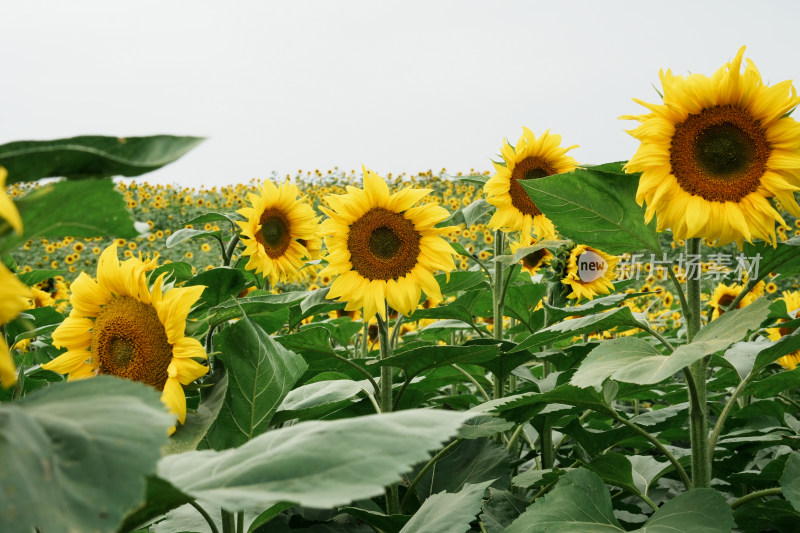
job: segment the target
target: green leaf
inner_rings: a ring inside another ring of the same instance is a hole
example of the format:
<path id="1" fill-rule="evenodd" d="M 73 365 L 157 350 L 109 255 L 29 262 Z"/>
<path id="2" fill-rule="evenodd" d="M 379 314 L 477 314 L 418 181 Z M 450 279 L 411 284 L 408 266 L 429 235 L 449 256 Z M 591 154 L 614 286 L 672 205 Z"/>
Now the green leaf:
<path id="1" fill-rule="evenodd" d="M 485 215 L 494 209 L 494 206 L 488 203 L 485 199 L 479 198 L 462 209 L 466 227 L 468 228 L 474 224 Z"/>
<path id="2" fill-rule="evenodd" d="M 743 249 L 744 256 L 753 264 L 754 272 L 753 278 L 759 280 L 765 278 L 771 273 L 779 273 L 785 275 L 800 275 L 800 256 L 798 248 L 800 244 L 800 236 L 795 236 L 784 242 L 779 242 L 775 248 L 764 242 L 745 243 Z"/>
<path id="3" fill-rule="evenodd" d="M 137 508 L 144 502 L 146 477 L 154 472 L 161 448 L 167 442 L 167 430 L 174 421 L 160 402 L 159 393 L 142 384 L 106 376 L 101 376 L 88 380 L 55 384 L 39 390 L 16 403 L 0 405 L 0 483 L 4 494 L 0 501 L 0 514 L 5 524 L 14 524 L 18 531 L 87 532 L 114 531 L 127 513 Z"/>
<path id="4" fill-rule="evenodd" d="M 215 335 L 214 339 L 222 354 L 218 356 L 223 362 L 228 373 L 228 385 L 224 405 L 208 435 L 208 442 L 215 450 L 238 446 L 267 430 L 274 414 L 285 397 L 308 367 L 303 358 L 277 343 L 246 315 L 244 318 Z"/>
<path id="5" fill-rule="evenodd" d="M 605 482 L 627 490 L 634 494 L 647 495 L 649 488 L 655 480 L 672 467 L 670 463 L 658 461 L 651 456 L 645 456 L 635 455 L 627 456 L 614 452 L 608 452 L 593 459 L 586 467 L 600 476 Z"/>
<path id="6" fill-rule="evenodd" d="M 631 533 L 672 533 L 681 532 L 704 533 L 730 533 L 735 526 L 732 510 L 721 493 L 713 489 L 694 489 L 683 493 L 661 506 L 650 518 L 643 527 Z"/>
<path id="7" fill-rule="evenodd" d="M 522 513 L 528 505 L 527 501 L 509 491 L 490 488 L 490 495 L 488 500 L 484 502 L 481 520 L 486 530 L 486 533 L 502 533 L 508 525 Z"/>
<path id="8" fill-rule="evenodd" d="M 552 325 L 533 334 L 522 341 L 513 351 L 527 350 L 540 346 L 553 343 L 586 333 L 608 330 L 618 326 L 637 327 L 642 326 L 634 317 L 629 307 L 619 307 L 603 313 L 568 320 Z"/>
<path id="9" fill-rule="evenodd" d="M 183 226 L 190 225 L 203 224 L 211 222 L 225 221 L 229 222 L 232 226 L 238 230 L 239 227 L 234 222 L 244 220 L 244 217 L 235 211 L 229 212 L 209 212 L 201 214 L 183 222 Z"/>
<path id="10" fill-rule="evenodd" d="M 83 136 L 64 139 L 41 141 L 18 141 L 0 145 L 0 165 L 8 169 L 8 184 L 24 181 L 31 181 L 49 177 L 90 178 L 117 176 L 137 176 L 160 168 L 180 158 L 205 140 L 199 137 L 182 137 L 167 135 L 122 138 L 101 136 Z"/>
<path id="11" fill-rule="evenodd" d="M 458 271 L 450 273 L 448 281 L 446 274 L 440 274 L 435 276 L 440 286 L 443 296 L 454 295 L 460 292 L 485 284 L 487 288 L 489 287 L 484 274 L 482 271 Z"/>
<path id="12" fill-rule="evenodd" d="M 210 393 L 204 397 L 195 412 L 188 410 L 185 423 L 177 427 L 176 431 L 171 437 L 164 451 L 165 455 L 183 452 L 196 449 L 207 433 L 217 418 L 224 403 L 228 386 L 228 374 L 220 371 L 219 375 L 216 371 L 213 377 L 216 382 Z"/>
<path id="13" fill-rule="evenodd" d="M 317 418 L 339 410 L 351 404 L 356 396 L 362 389 L 362 385 L 355 381 L 342 379 L 336 380 L 320 381 L 304 385 L 293 390 L 287 394 L 274 416 L 273 423 L 277 424 L 287 420 Z"/>
<path id="14" fill-rule="evenodd" d="M 30 240 L 42 237 L 55 238 L 70 236 L 77 238 L 107 236 L 129 238 L 138 236 L 123 199 L 110 180 L 91 180 L 76 182 L 65 181 L 50 184 L 34 190 L 15 202 L 23 221 L 23 235 L 10 234 L 0 244 L 0 255 L 9 251 Z"/>
<path id="15" fill-rule="evenodd" d="M 117 533 L 128 533 L 175 508 L 194 500 L 180 491 L 167 482 L 155 476 L 149 476 L 147 480 L 145 503 L 126 517 L 124 522 Z"/>
<path id="16" fill-rule="evenodd" d="M 278 294 L 258 294 L 253 296 L 249 295 L 235 300 L 228 300 L 210 309 L 208 313 L 208 319 L 210 323 L 217 324 L 242 317 L 245 313 L 252 318 L 278 312 L 285 312 L 287 307 L 306 298 L 310 294 L 306 291 L 297 291 Z"/>
<path id="17" fill-rule="evenodd" d="M 162 265 L 154 269 L 149 275 L 149 280 L 154 280 L 163 273 L 167 273 L 166 281 L 173 281 L 177 283 L 183 282 L 189 279 L 193 276 L 192 267 L 189 263 L 178 261 Z"/>
<path id="18" fill-rule="evenodd" d="M 507 421 L 497 416 L 491 415 L 482 415 L 469 419 L 460 429 L 458 435 L 460 439 L 475 439 L 494 436 L 498 433 L 510 430 L 516 424 Z"/>
<path id="19" fill-rule="evenodd" d="M 245 276 L 242 272 L 236 269 L 227 267 L 218 267 L 210 270 L 200 272 L 192 278 L 185 282 L 185 286 L 204 286 L 205 288 L 197 305 L 204 304 L 211 307 L 216 306 L 227 300 L 232 296 L 238 295 L 246 286 Z"/>
<path id="20" fill-rule="evenodd" d="M 184 228 L 176 231 L 168 237 L 165 244 L 167 248 L 171 248 L 179 244 L 195 238 L 201 238 L 211 236 L 220 238 L 222 233 L 218 230 L 205 230 L 189 228 Z"/>
<path id="21" fill-rule="evenodd" d="M 385 533 L 398 533 L 402 528 L 410 519 L 411 515 L 387 515 L 354 507 L 344 507 L 338 509 L 339 511 L 356 517 L 370 525 Z"/>
<path id="22" fill-rule="evenodd" d="M 383 494 L 385 486 L 398 480 L 411 466 L 430 457 L 429 450 L 437 449 L 443 441 L 453 436 L 467 416 L 461 412 L 429 410 L 407 410 L 333 421 L 310 421 L 262 434 L 238 448 L 221 451 L 203 450 L 165 457 L 158 464 L 158 475 L 194 497 L 208 500 L 232 512 L 248 509 L 263 509 L 280 502 L 289 502 L 314 508 L 328 508 Z"/>
<path id="23" fill-rule="evenodd" d="M 536 533 L 540 532 L 555 533 L 574 533 L 580 531 L 590 531 L 594 533 L 617 532 L 623 531 L 613 513 L 610 495 L 599 476 L 585 469 L 581 468 L 568 473 L 560 479 L 553 490 L 542 498 L 537 500 L 516 520 L 507 528 L 505 533 Z"/>
<path id="24" fill-rule="evenodd" d="M 595 168 L 578 169 L 571 173 L 555 175 L 533 180 L 519 181 L 537 206 L 554 224 L 559 233 L 575 242 L 589 245 L 610 254 L 618 254 L 646 249 L 657 253 L 661 251 L 655 220 L 648 224 L 644 222 L 644 208 L 638 205 L 635 199 L 638 182 L 638 176 Z"/>
<path id="25" fill-rule="evenodd" d="M 441 492 L 428 498 L 401 531 L 408 533 L 463 533 L 470 530 L 470 524 L 481 509 L 483 502 L 483 496 L 488 486 L 492 484 L 495 480 L 489 480 L 478 484 L 466 484 L 458 493 L 451 493 Z"/>
<path id="26" fill-rule="evenodd" d="M 65 271 L 61 270 L 33 270 L 29 272 L 18 273 L 18 279 L 28 286 L 31 286 L 59 275 L 63 275 Z"/>
<path id="27" fill-rule="evenodd" d="M 748 332 L 758 329 L 767 318 L 769 314 L 770 301 L 765 298 L 760 298 L 751 304 L 742 308 L 727 312 L 701 329 L 695 338 L 693 342 L 709 341 L 716 344 L 725 344 L 724 348 L 746 337 Z"/>
<path id="28" fill-rule="evenodd" d="M 383 366 L 390 366 L 403 369 L 407 376 L 415 376 L 427 369 L 454 364 L 469 364 L 488 360 L 498 355 L 498 345 L 461 346 L 429 345 L 407 350 L 376 362 L 376 364 Z"/>
<path id="29" fill-rule="evenodd" d="M 737 508 L 734 515 L 737 526 L 744 533 L 762 533 L 766 531 L 793 531 L 800 522 L 800 515 L 787 501 L 780 499 L 770 499 L 756 502 Z"/>
<path id="30" fill-rule="evenodd" d="M 800 511 L 800 453 L 794 450 L 790 455 L 784 468 L 784 471 L 779 481 L 784 497 L 792 506 L 796 511 Z"/>
<path id="31" fill-rule="evenodd" d="M 620 294 L 614 294 L 592 300 L 582 305 L 577 306 L 559 307 L 550 306 L 546 301 L 542 302 L 548 313 L 548 320 L 550 324 L 557 322 L 571 316 L 585 316 L 600 313 L 618 307 L 618 304 L 630 298 L 640 296 L 647 293 L 633 293 L 627 294 L 624 293 Z"/>

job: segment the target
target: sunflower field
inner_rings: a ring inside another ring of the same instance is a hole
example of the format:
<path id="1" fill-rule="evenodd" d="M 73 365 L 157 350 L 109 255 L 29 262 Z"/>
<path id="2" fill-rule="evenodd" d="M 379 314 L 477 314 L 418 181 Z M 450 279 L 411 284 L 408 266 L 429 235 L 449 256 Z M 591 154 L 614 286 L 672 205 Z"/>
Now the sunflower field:
<path id="1" fill-rule="evenodd" d="M 196 137 L 80 137 L 50 141 L 19 141 L 0 146 L 0 523 L 1 532 L 316 533 L 752 532 L 800 530 L 800 205 L 800 124 L 790 115 L 800 101 L 790 81 L 768 85 L 743 50 L 711 75 L 661 73 L 660 103 L 640 102 L 645 114 L 623 116 L 640 145 L 628 161 L 588 166 L 575 160 L 558 134 L 524 129 L 517 143 L 502 141 L 492 172 L 379 175 L 369 169 L 299 172 L 234 186 L 190 188 L 149 184 L 140 176 L 173 162 L 204 140 Z"/>

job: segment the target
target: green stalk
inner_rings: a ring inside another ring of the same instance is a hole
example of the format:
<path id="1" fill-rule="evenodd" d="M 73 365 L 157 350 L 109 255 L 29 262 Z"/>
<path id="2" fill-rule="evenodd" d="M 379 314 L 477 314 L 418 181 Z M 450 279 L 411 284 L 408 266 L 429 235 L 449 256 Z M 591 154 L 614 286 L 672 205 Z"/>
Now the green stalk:
<path id="1" fill-rule="evenodd" d="M 393 409 L 392 386 L 393 375 L 391 366 L 386 365 L 381 367 L 380 386 L 380 408 L 382 413 L 390 413 Z M 386 359 L 391 356 L 392 352 L 390 337 L 388 317 L 388 303 L 386 309 L 386 319 L 382 318 L 379 312 L 376 316 L 378 323 L 378 330 L 380 349 L 380 356 L 382 360 Z M 399 494 L 397 484 L 393 482 L 386 490 L 386 506 L 388 515 L 397 514 L 400 512 Z"/>
<path id="2" fill-rule="evenodd" d="M 690 435 L 692 454 L 692 480 L 694 488 L 710 488 L 712 456 L 709 452 L 708 437 L 706 382 L 707 368 L 711 357 L 707 357 L 692 364 L 686 373 L 690 405 L 689 411 Z M 701 305 L 699 272 L 697 277 L 687 278 L 687 294 L 688 314 L 686 318 L 687 328 L 687 337 L 691 343 L 701 328 Z M 701 240 L 697 238 L 688 239 L 686 246 L 687 260 L 690 256 L 699 254 Z"/>
<path id="3" fill-rule="evenodd" d="M 782 495 L 782 489 L 778 487 L 772 488 L 760 490 L 744 496 L 734 501 L 730 505 L 733 510 L 753 500 L 768 496 L 777 495 Z"/>
<path id="4" fill-rule="evenodd" d="M 504 268 L 503 264 L 497 258 L 503 254 L 505 249 L 505 234 L 498 229 L 495 233 L 495 240 L 494 259 L 495 271 L 493 282 L 493 300 L 494 340 L 503 340 L 504 298 L 504 284 L 503 280 Z M 503 397 L 504 391 L 504 381 L 501 376 L 495 375 L 492 380 L 494 386 L 493 395 L 495 399 Z"/>
<path id="5" fill-rule="evenodd" d="M 427 473 L 434 464 L 461 441 L 461 439 L 457 438 L 442 449 L 428 461 L 428 462 L 415 477 L 409 485 L 399 509 L 405 509 L 410 495 L 413 493 L 416 486 L 421 480 L 423 476 Z"/>
<path id="6" fill-rule="evenodd" d="M 214 521 L 206 511 L 196 501 L 192 500 L 188 503 L 197 510 L 202 516 L 208 525 L 212 533 L 219 533 L 218 529 Z"/>
<path id="7" fill-rule="evenodd" d="M 236 531 L 235 519 L 234 514 L 224 509 L 221 509 L 222 524 L 223 528 L 223 533 L 235 533 Z"/>

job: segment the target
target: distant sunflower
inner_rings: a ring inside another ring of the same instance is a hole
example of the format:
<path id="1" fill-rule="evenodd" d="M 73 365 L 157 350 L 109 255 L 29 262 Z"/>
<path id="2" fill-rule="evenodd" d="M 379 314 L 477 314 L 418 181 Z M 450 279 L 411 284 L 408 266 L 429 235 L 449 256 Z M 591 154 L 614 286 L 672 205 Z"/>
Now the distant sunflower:
<path id="1" fill-rule="evenodd" d="M 533 233 L 540 239 L 555 238 L 555 229 L 551 221 L 541 212 L 522 186 L 519 181 L 539 178 L 572 171 L 576 168 L 577 162 L 565 153 L 578 146 L 560 147 L 561 136 L 547 131 L 537 139 L 528 128 L 523 127 L 523 133 L 515 147 L 511 145 L 505 139 L 501 151 L 504 162 L 494 164 L 497 173 L 484 185 L 487 202 L 498 208 L 488 223 L 492 229 L 500 229 L 504 231 L 521 231 L 524 237 Z"/>
<path id="2" fill-rule="evenodd" d="M 163 282 L 165 273 L 158 277 L 152 287 L 148 287 L 146 273 L 156 265 L 133 258 L 119 263 L 116 242 L 103 251 L 98 263 L 96 280 L 82 272 L 71 286 L 71 313 L 52 334 L 53 346 L 66 348 L 67 352 L 44 364 L 41 368 L 68 375 L 69 380 L 91 377 L 97 374 L 108 374 L 145 383 L 162 392 L 161 400 L 183 424 L 186 416 L 186 401 L 182 385 L 187 385 L 207 373 L 208 368 L 194 359 L 207 359 L 206 351 L 196 339 L 185 336 L 184 331 L 187 315 L 206 287 L 196 286 L 164 290 Z"/>
<path id="3" fill-rule="evenodd" d="M 567 297 L 579 300 L 585 298 L 591 300 L 599 294 L 608 294 L 615 289 L 612 282 L 615 276 L 615 268 L 618 261 L 617 256 L 612 256 L 601 251 L 585 245 L 577 245 L 570 252 L 567 262 L 566 275 L 560 282 L 573 290 Z"/>
<path id="4" fill-rule="evenodd" d="M 715 320 L 725 312 L 730 305 L 741 292 L 745 286 L 740 284 L 728 285 L 721 283 L 714 290 L 708 303 L 712 310 L 711 320 Z M 763 294 L 765 289 L 765 285 L 763 281 L 757 284 L 737 305 L 736 309 L 740 309 L 749 305 Z"/>
<path id="5" fill-rule="evenodd" d="M 0 166 L 0 219 L 4 219 L 15 231 L 18 235 L 22 233 L 22 222 L 18 211 L 10 196 L 5 191 L 5 184 L 7 177 L 7 171 L 4 167 Z"/>
<path id="6" fill-rule="evenodd" d="M 346 310 L 351 311 L 363 308 L 363 316 L 370 317 L 377 313 L 385 317 L 385 302 L 398 312 L 409 315 L 417 308 L 423 290 L 430 299 L 442 300 L 439 286 L 433 275 L 434 269 L 449 272 L 455 268 L 452 257 L 453 249 L 442 237 L 449 230 L 434 226 L 450 217 L 448 211 L 436 205 L 428 204 L 412 207 L 420 200 L 429 194 L 431 190 L 408 187 L 392 194 L 383 178 L 364 168 L 364 189 L 349 187 L 347 194 L 326 196 L 325 200 L 330 208 L 321 208 L 330 217 L 321 223 L 328 254 L 328 265 L 320 272 L 319 276 L 336 276 L 326 297 L 347 302 Z"/>
<path id="7" fill-rule="evenodd" d="M 319 220 L 310 204 L 299 197 L 299 190 L 295 184 L 285 183 L 277 187 L 271 181 L 264 181 L 259 194 L 248 193 L 247 198 L 251 205 L 237 211 L 248 219 L 237 223 L 242 231 L 241 238 L 246 247 L 243 254 L 250 258 L 245 268 L 262 274 L 273 285 L 279 282 L 291 282 L 299 278 L 298 272 L 305 264 L 304 258 L 312 258 L 314 253 L 320 249 Z"/>
<path id="8" fill-rule="evenodd" d="M 800 190 L 800 124 L 787 115 L 800 101 L 789 80 L 767 87 L 752 61 L 748 60 L 744 72 L 740 73 L 744 50 L 743 46 L 732 62 L 725 64 L 709 78 L 703 75 L 673 76 L 669 70 L 660 72 L 663 89 L 663 106 L 634 100 L 650 110 L 649 114 L 620 117 L 641 122 L 630 134 L 642 142 L 626 167 L 627 172 L 641 172 L 636 201 L 647 204 L 645 218 L 648 223 L 657 213 L 657 231 L 671 228 L 675 239 L 701 237 L 721 245 L 735 241 L 741 247 L 744 241 L 758 238 L 776 244 L 775 223 L 784 224 L 784 220 L 768 199 L 776 198 L 795 216 L 800 215 L 800 208 L 794 198 L 794 192 Z"/>
<path id="9" fill-rule="evenodd" d="M 795 318 L 800 318 L 798 315 L 800 310 L 800 292 L 794 291 L 784 291 L 783 296 L 777 299 L 785 302 L 788 314 Z M 796 351 L 782 357 L 775 362 L 779 364 L 786 370 L 794 370 L 800 363 L 800 351 Z M 770 340 L 776 341 L 785 336 L 794 333 L 794 328 L 768 328 L 767 333 Z M 780 322 L 785 321 L 781 318 Z"/>
<path id="10" fill-rule="evenodd" d="M 22 311 L 30 307 L 31 290 L 23 283 L 0 262 L 0 327 L 13 319 Z M 17 380 L 14 362 L 12 358 L 4 335 L 0 332 L 0 385 L 6 388 L 15 384 Z"/>

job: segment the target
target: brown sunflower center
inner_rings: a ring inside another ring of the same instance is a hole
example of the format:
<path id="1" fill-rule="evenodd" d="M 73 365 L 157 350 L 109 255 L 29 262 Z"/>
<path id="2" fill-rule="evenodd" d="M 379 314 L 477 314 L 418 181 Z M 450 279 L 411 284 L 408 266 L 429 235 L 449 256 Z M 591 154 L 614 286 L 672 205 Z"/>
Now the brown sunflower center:
<path id="1" fill-rule="evenodd" d="M 719 314 L 723 314 L 734 300 L 738 296 L 735 294 L 724 294 L 719 298 L 718 303 L 718 310 Z"/>
<path id="2" fill-rule="evenodd" d="M 712 201 L 722 202 L 729 201 L 737 202 L 758 188 L 771 152 L 765 131 L 757 120 L 753 119 L 748 111 L 734 106 L 714 106 L 696 114 L 690 114 L 687 119 L 676 125 L 670 148 L 670 160 L 673 173 L 682 189 L 691 194 Z"/>
<path id="3" fill-rule="evenodd" d="M 128 296 L 113 297 L 102 309 L 95 320 L 92 331 L 91 352 L 99 367 L 99 373 L 113 375 L 145 383 L 162 391 L 168 376 L 167 369 L 172 358 L 172 347 L 169 343 L 165 328 L 153 307 Z"/>
<path id="4" fill-rule="evenodd" d="M 282 256 L 289 246 L 291 239 L 290 223 L 284 212 L 274 208 L 270 208 L 264 210 L 260 218 L 261 229 L 256 235 L 256 240 L 263 245 L 267 255 L 272 258 L 277 258 Z"/>
<path id="5" fill-rule="evenodd" d="M 386 280 L 399 278 L 409 273 L 417 263 L 420 252 L 420 242 L 421 236 L 411 220 L 406 219 L 403 215 L 383 208 L 372 208 L 351 225 L 348 237 L 347 246 L 351 255 L 350 260 L 353 267 L 362 277 L 372 280 L 379 279 Z"/>
<path id="6" fill-rule="evenodd" d="M 528 194 L 519 182 L 525 180 L 542 178 L 556 173 L 555 168 L 546 160 L 540 157 L 528 157 L 523 160 L 516 163 L 511 177 L 509 193 L 511 197 L 512 205 L 524 214 L 535 216 L 540 215 L 541 211 L 537 207 Z"/>

